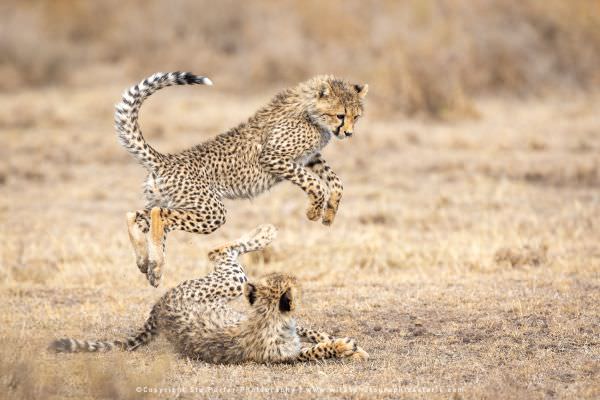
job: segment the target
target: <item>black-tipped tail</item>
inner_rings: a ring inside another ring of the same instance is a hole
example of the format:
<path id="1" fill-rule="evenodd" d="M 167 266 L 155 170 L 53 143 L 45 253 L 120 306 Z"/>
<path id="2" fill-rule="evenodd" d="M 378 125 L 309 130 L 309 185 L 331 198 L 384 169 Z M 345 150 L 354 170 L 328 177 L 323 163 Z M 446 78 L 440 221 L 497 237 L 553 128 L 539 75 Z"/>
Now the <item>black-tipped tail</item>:
<path id="1" fill-rule="evenodd" d="M 54 341 L 50 344 L 49 349 L 50 351 L 67 353 L 88 352 L 103 352 L 112 350 L 116 348 L 123 349 L 127 347 L 121 341 L 98 341 L 78 340 L 70 338 L 63 338 Z"/>
<path id="2" fill-rule="evenodd" d="M 179 78 L 181 83 L 179 84 L 199 84 L 204 85 L 211 86 L 214 84 L 213 83 L 208 77 L 200 76 L 195 75 L 189 72 L 177 72 L 174 74 L 179 74 L 180 78 Z"/>
<path id="3" fill-rule="evenodd" d="M 162 164 L 164 156 L 153 148 L 145 141 L 138 123 L 138 118 L 139 110 L 144 100 L 158 90 L 168 86 L 179 85 L 212 85 L 212 81 L 209 78 L 195 75 L 189 72 L 172 72 L 168 73 L 157 73 L 145 79 L 138 84 L 131 87 L 123 93 L 121 102 L 116 105 L 115 120 L 115 125 L 119 142 L 144 166 L 149 170 L 154 171 Z"/>

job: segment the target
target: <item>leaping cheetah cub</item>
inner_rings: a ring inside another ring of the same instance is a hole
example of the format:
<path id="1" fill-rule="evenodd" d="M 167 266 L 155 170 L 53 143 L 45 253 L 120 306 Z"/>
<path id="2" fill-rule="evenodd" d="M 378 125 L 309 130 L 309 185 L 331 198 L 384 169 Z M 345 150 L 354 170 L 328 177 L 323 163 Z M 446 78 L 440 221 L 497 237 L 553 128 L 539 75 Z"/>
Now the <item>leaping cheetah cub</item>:
<path id="1" fill-rule="evenodd" d="M 185 72 L 155 73 L 123 93 L 122 101 L 116 106 L 115 122 L 119 141 L 148 171 L 144 192 L 147 200 L 145 209 L 128 213 L 127 218 L 130 238 L 136 253 L 136 263 L 154 287 L 159 285 L 164 262 L 164 244 L 167 232 L 174 230 L 210 234 L 225 222 L 226 211 L 222 199 L 251 198 L 267 190 L 280 181 L 287 180 L 300 187 L 309 197 L 308 218 L 315 221 L 322 217 L 323 224 L 329 225 L 333 222 L 342 194 L 342 183 L 319 153 L 333 135 L 340 139 L 352 136 L 357 119 L 361 116 L 368 86 L 354 84 L 329 76 L 319 76 L 281 92 L 245 122 L 215 138 L 177 154 L 162 154 L 146 143 L 138 125 L 138 113 L 143 100 L 163 87 L 174 85 L 197 84 L 212 85 L 210 79 Z"/>
<path id="2" fill-rule="evenodd" d="M 325 333 L 311 330 L 297 325 L 294 315 L 299 299 L 299 286 L 295 277 L 283 274 L 269 274 L 261 282 L 249 283 L 243 268 L 238 259 L 240 254 L 261 249 L 271 242 L 277 234 L 273 225 L 263 225 L 238 240 L 210 252 L 208 257 L 214 264 L 214 271 L 205 277 L 184 282 L 167 292 L 154 306 L 147 321 L 139 333 L 124 340 L 104 341 L 85 341 L 66 338 L 54 341 L 49 348 L 59 352 L 99 352 L 117 348 L 131 351 L 152 341 L 159 332 L 164 334 L 180 353 L 191 358 L 219 364 L 248 362 L 269 363 L 320 360 L 330 358 L 342 358 L 367 359 L 369 355 L 350 338 L 335 338 Z M 244 314 L 233 310 L 227 303 L 243 295 L 251 306 L 249 313 Z M 312 345 L 302 346 L 301 340 L 311 342 Z"/>

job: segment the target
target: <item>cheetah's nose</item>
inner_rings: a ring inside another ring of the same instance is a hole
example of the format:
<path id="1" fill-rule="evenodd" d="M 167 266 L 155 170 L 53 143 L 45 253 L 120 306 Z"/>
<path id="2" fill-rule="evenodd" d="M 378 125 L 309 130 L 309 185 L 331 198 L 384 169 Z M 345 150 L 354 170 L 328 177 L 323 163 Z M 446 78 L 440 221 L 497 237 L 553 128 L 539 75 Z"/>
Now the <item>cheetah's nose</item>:
<path id="1" fill-rule="evenodd" d="M 353 132 L 350 132 L 346 131 L 344 132 L 346 137 L 351 137 L 353 134 Z"/>

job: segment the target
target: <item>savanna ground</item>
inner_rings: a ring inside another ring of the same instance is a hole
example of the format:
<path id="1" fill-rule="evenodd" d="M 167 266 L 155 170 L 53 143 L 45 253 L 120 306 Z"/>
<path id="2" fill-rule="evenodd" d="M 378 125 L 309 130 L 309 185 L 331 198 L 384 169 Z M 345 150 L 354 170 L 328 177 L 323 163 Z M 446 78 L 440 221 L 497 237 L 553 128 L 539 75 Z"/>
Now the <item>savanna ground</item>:
<path id="1" fill-rule="evenodd" d="M 288 182 L 252 201 L 228 202 L 228 223 L 209 237 L 176 232 L 169 236 L 165 278 L 160 289 L 151 288 L 135 266 L 123 214 L 142 205 L 140 185 L 145 173 L 117 144 L 111 126 L 112 105 L 120 86 L 91 90 L 45 90 L 0 97 L 3 171 L 0 202 L 2 266 L 2 395 L 9 397 L 145 397 L 135 387 L 186 389 L 179 398 L 193 398 L 190 388 L 225 390 L 236 388 L 356 390 L 356 398 L 372 397 L 368 390 L 460 391 L 455 396 L 493 398 L 591 398 L 598 397 L 600 300 L 599 194 L 599 99 L 582 97 L 539 102 L 481 101 L 479 119 L 455 123 L 370 118 L 368 112 L 351 140 L 331 143 L 324 153 L 345 181 L 345 196 L 334 225 L 328 228 L 305 219 L 306 196 Z M 304 302 L 298 319 L 332 333 L 354 336 L 372 357 L 369 361 L 276 366 L 215 366 L 174 357 L 167 342 L 160 340 L 134 353 L 57 355 L 46 352 L 47 343 L 55 337 L 102 338 L 121 337 L 142 324 L 151 305 L 168 286 L 209 272 L 206 254 L 209 249 L 266 221 L 280 227 L 279 238 L 268 251 L 245 258 L 250 277 L 274 271 L 293 272 L 304 282 Z M 269 97 L 246 98 L 221 95 L 215 88 L 169 88 L 150 99 L 143 109 L 141 122 L 149 141 L 162 151 L 175 151 L 202 140 L 244 118 Z M 234 393 L 212 393 L 212 397 L 245 398 L 240 389 Z M 270 398 L 272 393 L 255 393 L 255 397 Z M 380 397 L 398 397 L 398 393 L 381 393 Z"/>
<path id="2" fill-rule="evenodd" d="M 421 0 L 364 2 L 359 0 L 301 1 L 107 1 L 98 2 L 4 0 L 0 6 L 0 235 L 0 398 L 273 398 L 280 389 L 300 398 L 600 398 L 600 113 L 600 2 L 585 0 Z M 365 114 L 351 140 L 331 143 L 323 154 L 345 182 L 345 193 L 335 224 L 330 228 L 305 220 L 306 195 L 287 182 L 251 201 L 228 202 L 228 222 L 211 236 L 172 232 L 167 243 L 167 267 L 160 289 L 150 287 L 135 265 L 125 226 L 125 212 L 141 207 L 144 171 L 117 143 L 112 124 L 113 106 L 126 86 L 158 70 L 187 70 L 211 76 L 216 87 L 170 88 L 155 95 L 142 107 L 141 124 L 148 141 L 162 152 L 173 152 L 197 143 L 242 121 L 278 90 L 318 73 L 332 73 L 371 85 Z M 295 273 L 304 283 L 304 300 L 298 316 L 303 323 L 335 334 L 353 336 L 372 358 L 362 363 L 332 361 L 318 364 L 217 366 L 179 358 L 162 339 L 134 353 L 55 355 L 45 350 L 54 337 L 119 338 L 141 326 L 154 302 L 166 288 L 209 272 L 206 251 L 264 222 L 278 226 L 280 236 L 270 249 L 244 258 L 250 277 L 276 271 Z"/>

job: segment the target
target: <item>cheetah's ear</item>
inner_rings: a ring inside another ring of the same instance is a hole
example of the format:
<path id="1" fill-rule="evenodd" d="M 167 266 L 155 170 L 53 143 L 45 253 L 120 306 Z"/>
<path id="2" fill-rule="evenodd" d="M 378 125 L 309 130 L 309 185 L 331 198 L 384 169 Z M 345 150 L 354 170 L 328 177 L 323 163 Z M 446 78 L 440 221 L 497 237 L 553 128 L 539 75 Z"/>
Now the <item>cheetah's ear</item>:
<path id="1" fill-rule="evenodd" d="M 255 303 L 256 299 L 256 294 L 257 290 L 255 285 L 248 282 L 244 285 L 244 294 L 251 306 Z"/>
<path id="2" fill-rule="evenodd" d="M 330 88 L 328 84 L 327 83 L 323 83 L 319 86 L 318 93 L 318 98 L 320 99 L 328 97 L 330 94 Z"/>
<path id="3" fill-rule="evenodd" d="M 288 312 L 293 310 L 295 305 L 293 301 L 293 297 L 291 289 L 289 289 L 280 297 L 279 304 L 279 310 L 282 312 Z"/>
<path id="4" fill-rule="evenodd" d="M 354 87 L 358 95 L 361 99 L 365 97 L 368 92 L 368 84 L 360 85 L 362 84 L 355 84 Z"/>

